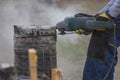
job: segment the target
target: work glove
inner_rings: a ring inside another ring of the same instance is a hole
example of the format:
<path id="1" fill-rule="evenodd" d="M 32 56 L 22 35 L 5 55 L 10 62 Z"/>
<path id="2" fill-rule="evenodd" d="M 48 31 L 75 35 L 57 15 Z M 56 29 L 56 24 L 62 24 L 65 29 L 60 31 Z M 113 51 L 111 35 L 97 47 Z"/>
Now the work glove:
<path id="1" fill-rule="evenodd" d="M 102 29 L 94 30 L 92 35 L 90 41 L 88 49 L 88 53 L 87 56 L 91 58 L 100 60 L 105 61 L 106 57 L 105 58 L 106 50 L 107 48 L 110 42 L 110 41 L 114 34 L 114 29 L 113 28 L 109 28 L 107 29 L 106 28 Z M 112 22 L 112 18 L 106 11 L 105 13 L 99 14 L 98 14 L 95 16 L 97 21 L 101 21 L 108 22 L 108 21 Z"/>
<path id="2" fill-rule="evenodd" d="M 113 22 L 113 18 L 108 12 L 107 10 L 105 13 L 97 14 L 95 16 L 97 21 L 112 22 Z M 105 28 L 101 28 L 96 30 L 101 31 L 107 30 Z"/>
<path id="3" fill-rule="evenodd" d="M 99 21 L 100 21 L 113 22 L 113 18 L 114 19 L 108 12 L 107 10 L 105 13 L 97 14 L 95 16 L 96 20 Z"/>
<path id="4" fill-rule="evenodd" d="M 84 29 L 77 29 L 75 32 L 80 35 L 85 34 L 83 35 L 88 35 L 93 31 L 82 30 Z"/>
<path id="5" fill-rule="evenodd" d="M 77 29 L 75 32 L 80 35 L 82 35 L 80 34 L 88 35 L 93 32 L 91 31 L 89 31 L 81 29 Z M 91 15 L 83 13 L 78 13 L 73 16 L 75 17 L 93 17 L 93 15 Z"/>

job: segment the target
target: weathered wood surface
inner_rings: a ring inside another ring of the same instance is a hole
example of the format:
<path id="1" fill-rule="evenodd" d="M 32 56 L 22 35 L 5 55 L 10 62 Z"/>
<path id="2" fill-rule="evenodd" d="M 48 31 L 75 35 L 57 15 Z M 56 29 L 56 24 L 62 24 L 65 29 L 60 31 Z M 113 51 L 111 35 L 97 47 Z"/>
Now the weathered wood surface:
<path id="1" fill-rule="evenodd" d="M 0 71 L 0 80 L 17 80 L 17 76 L 15 67 L 9 67 L 7 68 L 1 68 Z"/>
<path id="2" fill-rule="evenodd" d="M 52 68 L 56 68 L 57 65 L 56 60 L 56 29 L 54 28 L 49 28 L 47 29 L 41 28 L 38 26 L 14 26 L 14 44 L 15 60 L 15 64 L 17 71 L 18 76 L 21 77 L 28 77 L 29 79 L 30 73 L 29 69 L 28 54 L 28 50 L 29 48 L 33 48 L 36 49 L 38 58 L 37 67 L 38 73 L 38 77 L 41 78 L 43 74 L 45 74 L 49 77 L 51 77 L 51 70 Z"/>

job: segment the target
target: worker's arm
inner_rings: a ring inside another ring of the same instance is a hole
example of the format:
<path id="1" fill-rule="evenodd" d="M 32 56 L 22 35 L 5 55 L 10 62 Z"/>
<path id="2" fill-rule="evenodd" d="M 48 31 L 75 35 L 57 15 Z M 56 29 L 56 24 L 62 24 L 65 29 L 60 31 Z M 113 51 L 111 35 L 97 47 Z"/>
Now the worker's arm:
<path id="1" fill-rule="evenodd" d="M 97 13 L 100 14 L 106 12 L 112 5 L 113 7 L 113 3 L 117 0 L 112 0 L 108 2 L 104 7 L 105 8 L 103 8 Z"/>
<path id="2" fill-rule="evenodd" d="M 108 11 L 108 14 L 112 17 L 118 17 L 116 16 L 120 15 L 120 0 L 111 0 L 102 10 L 97 13 L 106 13 L 104 12 Z"/>
<path id="3" fill-rule="evenodd" d="M 118 17 L 116 16 L 120 15 L 120 0 L 115 0 L 114 4 L 109 8 L 109 14 L 113 17 Z"/>

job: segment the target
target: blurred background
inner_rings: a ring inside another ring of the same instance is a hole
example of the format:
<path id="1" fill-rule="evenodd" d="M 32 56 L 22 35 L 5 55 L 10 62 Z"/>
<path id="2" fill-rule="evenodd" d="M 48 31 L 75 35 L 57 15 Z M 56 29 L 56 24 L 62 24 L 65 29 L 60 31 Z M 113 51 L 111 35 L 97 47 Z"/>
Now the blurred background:
<path id="1" fill-rule="evenodd" d="M 75 14 L 80 12 L 83 13 L 91 14 L 95 15 L 109 0 L 0 0 L 0 64 L 4 63 L 8 63 L 11 65 L 15 64 L 14 63 L 14 46 L 13 41 L 14 43 L 13 37 L 14 33 L 13 32 L 13 25 L 42 25 L 40 26 L 46 25 L 53 26 L 58 22 L 62 20 L 66 17 L 70 17 L 75 15 Z M 64 80 L 71 80 L 75 79 L 78 80 L 82 80 L 82 73 L 86 56 L 88 44 L 89 43 L 90 35 L 88 36 L 72 34 L 73 35 L 66 35 L 62 36 L 58 35 L 57 38 L 57 51 L 58 67 L 61 68 Z M 117 66 L 115 76 L 115 80 L 119 80 L 120 78 L 120 61 Z M 119 57 L 120 55 L 120 54 L 118 55 Z"/>

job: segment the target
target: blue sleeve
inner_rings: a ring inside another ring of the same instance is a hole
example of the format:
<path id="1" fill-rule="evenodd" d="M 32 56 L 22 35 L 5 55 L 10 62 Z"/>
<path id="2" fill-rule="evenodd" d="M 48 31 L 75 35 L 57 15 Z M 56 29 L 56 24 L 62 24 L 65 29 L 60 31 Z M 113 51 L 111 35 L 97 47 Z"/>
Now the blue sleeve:
<path id="1" fill-rule="evenodd" d="M 98 14 L 103 13 L 108 10 L 109 10 L 109 14 L 113 17 L 118 17 L 116 16 L 120 15 L 120 0 L 111 0 L 110 3 L 109 1 L 107 5 L 106 3 L 106 6 L 98 12 Z"/>
<path id="2" fill-rule="evenodd" d="M 112 5 L 113 7 L 113 5 L 116 0 L 112 0 L 107 3 L 109 4 L 106 4 L 104 8 L 101 9 L 98 13 L 98 14 L 106 12 Z"/>
<path id="3" fill-rule="evenodd" d="M 113 5 L 109 8 L 109 14 L 113 17 L 118 17 L 116 16 L 120 15 L 120 0 L 116 0 Z"/>

